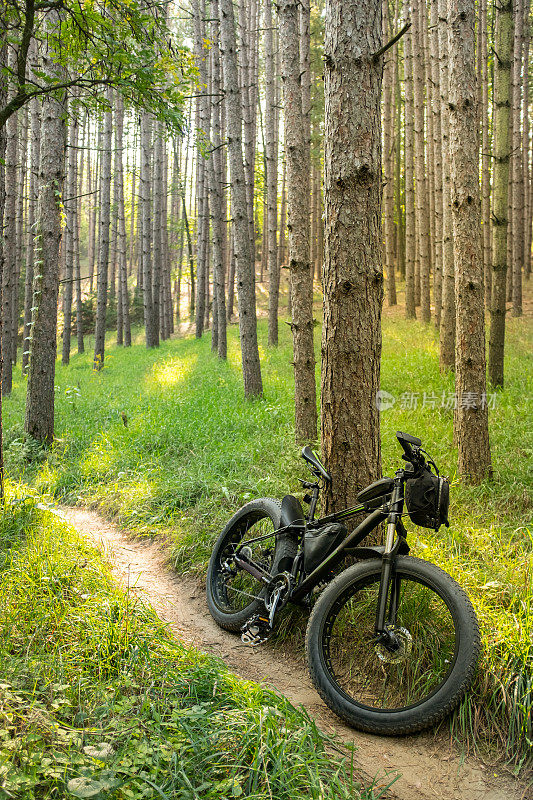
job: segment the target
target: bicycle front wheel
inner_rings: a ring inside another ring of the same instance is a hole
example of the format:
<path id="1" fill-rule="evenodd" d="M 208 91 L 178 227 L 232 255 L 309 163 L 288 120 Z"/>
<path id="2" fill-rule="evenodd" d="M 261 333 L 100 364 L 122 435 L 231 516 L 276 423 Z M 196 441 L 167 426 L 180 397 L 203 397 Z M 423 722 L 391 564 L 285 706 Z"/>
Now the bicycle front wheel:
<path id="1" fill-rule="evenodd" d="M 471 684 L 480 651 L 479 626 L 472 606 L 466 594 L 450 576 L 434 565 L 413 557 L 398 557 L 396 565 L 397 610 L 388 609 L 389 623 L 394 634 L 396 649 L 390 650 L 376 641 L 374 628 L 381 573 L 381 561 L 375 560 L 357 564 L 339 575 L 319 597 L 309 621 L 306 639 L 307 663 L 315 686 L 326 703 L 337 715 L 356 728 L 373 733 L 396 735 L 414 732 L 435 724 L 454 708 Z"/>

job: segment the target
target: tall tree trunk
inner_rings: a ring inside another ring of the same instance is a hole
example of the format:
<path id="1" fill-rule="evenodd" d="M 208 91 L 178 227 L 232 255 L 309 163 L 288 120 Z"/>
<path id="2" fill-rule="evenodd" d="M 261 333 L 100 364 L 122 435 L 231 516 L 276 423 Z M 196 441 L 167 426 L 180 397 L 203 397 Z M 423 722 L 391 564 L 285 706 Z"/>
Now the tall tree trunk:
<path id="1" fill-rule="evenodd" d="M 154 332 L 155 328 L 152 280 L 151 232 L 152 207 L 151 200 L 151 164 L 152 142 L 152 121 L 150 116 L 147 112 L 143 112 L 141 118 L 141 163 L 140 182 L 142 217 L 142 271 L 145 336 L 146 346 L 150 348 L 155 346 Z"/>
<path id="2" fill-rule="evenodd" d="M 531 179 L 529 157 L 530 140 L 529 101 L 529 72 L 530 32 L 531 26 L 529 17 L 530 13 L 530 0 L 524 0 L 524 63 L 525 67 L 523 71 L 523 110 L 522 114 L 523 122 L 522 142 L 523 160 L 523 203 L 524 237 L 523 269 L 524 277 L 529 278 L 531 261 L 531 231 L 532 227 L 530 210 L 531 206 Z"/>
<path id="3" fill-rule="evenodd" d="M 22 364 L 22 372 L 26 372 L 29 361 L 30 345 L 29 341 L 32 310 L 34 267 L 34 244 L 38 191 L 40 144 L 41 123 L 40 114 L 40 102 L 35 98 L 30 104 L 30 139 L 31 143 L 28 202 L 26 267 L 25 286 L 24 317 Z"/>
<path id="4" fill-rule="evenodd" d="M 429 206 L 426 170 L 424 106 L 424 92 L 425 70 L 423 58 L 423 25 L 425 25 L 425 3 L 423 18 L 421 11 L 422 0 L 413 0 L 412 10 L 413 32 L 412 38 L 413 54 L 414 113 L 415 177 L 415 193 L 417 220 L 418 250 L 420 270 L 420 297 L 421 319 L 426 323 L 430 321 L 430 271 L 429 238 Z"/>
<path id="5" fill-rule="evenodd" d="M 3 369 L 2 329 L 3 325 L 2 315 L 3 307 L 3 302 L 2 298 L 3 290 L 4 253 L 3 236 L 0 236 L 0 505 L 5 503 L 3 440 L 2 393 L 1 389 Z M 3 231 L 4 225 L 5 193 L 5 177 L 6 131 L 4 126 L 0 126 L 0 231 Z M 7 23 L 5 16 L 0 15 L 0 67 L 4 70 L 7 65 L 8 53 L 7 42 L 8 38 Z M 0 104 L 6 104 L 8 99 L 6 81 L 0 81 Z"/>
<path id="6" fill-rule="evenodd" d="M 213 255 L 213 300 L 213 336 L 216 331 L 216 343 L 218 356 L 224 360 L 227 356 L 226 310 L 225 295 L 225 273 L 226 269 L 225 254 L 226 199 L 224 190 L 223 157 L 221 130 L 221 79 L 219 41 L 220 37 L 218 0 L 212 0 L 212 36 L 213 44 L 211 53 L 212 73 L 211 91 L 212 95 L 211 112 L 212 150 L 208 163 L 210 192 L 210 205 Z"/>
<path id="7" fill-rule="evenodd" d="M 293 335 L 295 383 L 295 434 L 297 440 L 315 439 L 317 423 L 315 365 L 313 338 L 313 291 L 310 258 L 310 187 L 309 183 L 310 159 L 309 95 L 307 89 L 303 90 L 302 78 L 309 80 L 308 56 L 301 58 L 299 44 L 303 50 L 309 47 L 308 30 L 309 5 L 305 2 L 301 7 L 303 36 L 299 36 L 298 0 L 282 0 L 278 7 L 279 32 L 282 78 L 284 100 L 285 142 L 287 169 L 287 185 L 289 244 L 289 263 L 291 284 L 292 316 L 291 326 Z M 306 72 L 302 73 L 302 66 L 306 66 Z"/>
<path id="8" fill-rule="evenodd" d="M 75 209 L 77 205 L 77 192 L 78 118 L 72 114 L 77 112 L 71 110 L 71 116 L 68 133 L 67 170 L 65 186 L 66 199 L 64 203 L 66 218 L 66 224 L 63 239 L 63 244 L 65 248 L 65 269 L 63 289 L 63 305 L 62 364 L 67 366 L 70 360 L 72 311 L 73 285 L 75 270 Z"/>
<path id="9" fill-rule="evenodd" d="M 325 20 L 325 201 L 324 320 L 322 340 L 322 449 L 332 481 L 326 496 L 327 511 L 353 504 L 359 489 L 381 475 L 379 413 L 376 402 L 380 379 L 381 332 L 381 309 L 383 294 L 381 231 L 381 138 L 380 107 L 382 57 L 374 58 L 382 45 L 381 0 L 346 0 L 328 5 Z"/>
<path id="10" fill-rule="evenodd" d="M 413 125 L 414 111 L 412 56 L 412 43 L 413 33 L 411 29 L 404 36 L 404 73 L 405 95 L 405 243 L 405 287 L 406 319 L 416 319 L 415 284 L 416 238 L 414 183 L 414 129 Z"/>
<path id="11" fill-rule="evenodd" d="M 267 263 L 269 287 L 268 324 L 268 345 L 273 346 L 278 346 L 279 274 L 279 269 L 277 249 L 277 181 L 278 159 L 277 112 L 277 97 L 272 8 L 272 0 L 263 0 L 264 16 L 264 48 L 265 70 L 265 141 L 266 163 L 267 201 Z"/>
<path id="12" fill-rule="evenodd" d="M 234 230 L 236 265 L 238 284 L 239 323 L 245 398 L 262 396 L 262 383 L 257 338 L 255 283 L 254 265 L 251 258 L 242 144 L 241 127 L 241 102 L 237 68 L 235 25 L 232 0 L 220 0 L 220 23 L 227 126 L 228 148 L 230 168 L 232 216 Z"/>
<path id="13" fill-rule="evenodd" d="M 75 277 L 76 299 L 76 329 L 78 353 L 84 353 L 83 311 L 82 300 L 81 272 L 80 255 L 80 233 L 81 221 L 83 214 L 83 206 L 84 194 L 83 190 L 84 174 L 85 131 L 86 127 L 84 122 L 82 129 L 82 137 L 79 158 L 79 166 L 78 170 L 80 195 L 75 207 L 74 243 L 75 247 Z"/>
<path id="14" fill-rule="evenodd" d="M 512 168 L 512 301 L 512 315 L 516 317 L 522 315 L 522 267 L 524 248 L 523 186 L 522 133 L 520 122 L 522 106 L 522 64 L 524 15 L 523 10 L 523 0 L 515 0 L 514 6 L 515 10 L 514 50 L 513 69 L 513 131 L 511 164 Z"/>
<path id="15" fill-rule="evenodd" d="M 503 386 L 504 378 L 504 357 L 506 298 L 509 164 L 511 143 L 509 132 L 509 125 L 511 105 L 511 74 L 513 51 L 513 27 L 512 0 L 503 0 L 495 8 L 495 51 L 498 55 L 495 59 L 494 68 L 493 174 L 493 208 L 492 213 L 493 233 L 492 256 L 492 297 L 489 348 L 489 377 L 493 386 Z"/>
<path id="16" fill-rule="evenodd" d="M 61 194 L 63 185 L 66 138 L 66 95 L 62 92 L 43 95 L 41 123 L 41 144 L 39 174 L 39 190 L 37 215 L 35 272 L 31 329 L 31 348 L 26 398 L 25 431 L 39 442 L 51 442 L 54 434 L 54 392 L 57 328 L 57 307 L 59 283 L 59 250 L 61 238 Z M 51 82 L 60 82 L 64 76 L 62 69 L 53 62 L 46 36 L 44 36 L 41 69 Z M 59 24 L 59 14 L 53 10 L 47 14 L 45 27 L 49 32 Z"/>
<path id="17" fill-rule="evenodd" d="M 152 226 L 152 251 L 153 255 L 152 270 L 152 297 L 153 313 L 152 320 L 153 324 L 152 339 L 153 346 L 159 346 L 160 322 L 161 303 L 160 298 L 163 279 L 163 260 L 161 228 L 163 224 L 162 215 L 162 187 L 163 154 L 162 127 L 159 121 L 154 120 L 152 186 L 153 195 Z"/>
<path id="18" fill-rule="evenodd" d="M 21 274 L 24 258 L 24 221 L 25 191 L 27 168 L 28 116 L 28 105 L 26 104 L 19 112 L 17 183 L 16 236 L 16 259 L 13 290 L 13 316 L 12 329 L 13 333 L 12 346 L 12 362 L 16 365 L 18 348 L 18 336 L 20 320 L 20 292 Z"/>
<path id="19" fill-rule="evenodd" d="M 127 347 L 131 346 L 131 331 L 129 311 L 129 298 L 127 281 L 126 232 L 124 188 L 123 155 L 123 137 L 124 103 L 122 96 L 117 92 L 115 107 L 115 179 L 117 183 L 118 219 L 118 290 L 122 321 L 121 329 L 122 339 L 120 343 Z"/>
<path id="20" fill-rule="evenodd" d="M 459 457 L 459 473 L 470 482 L 478 483 L 486 477 L 491 470 L 486 393 L 485 327 L 479 174 L 479 153 L 477 104 L 478 96 L 475 63 L 475 0 L 450 0 L 448 29 L 449 59 L 450 149 L 455 276 L 457 304 L 456 313 L 456 390 L 457 404 L 455 420 Z"/>
<path id="21" fill-rule="evenodd" d="M 443 254 L 443 181 L 440 84 L 440 58 L 438 24 L 438 0 L 430 0 L 431 4 L 430 13 L 430 28 L 429 33 L 431 80 L 431 112 L 433 116 L 433 146 L 435 194 L 434 206 L 435 210 L 434 265 L 434 319 L 436 328 L 440 327 L 442 300 Z"/>
<path id="22" fill-rule="evenodd" d="M 438 25 L 440 70 L 442 161 L 443 191 L 443 260 L 442 303 L 440 333 L 440 366 L 441 370 L 453 369 L 455 362 L 455 284 L 453 254 L 450 169 L 449 152 L 449 114 L 448 77 L 448 33 L 447 0 L 439 0 L 439 16 Z"/>
<path id="23" fill-rule="evenodd" d="M 481 68 L 481 122 L 482 136 L 481 140 L 482 162 L 482 221 L 483 243 L 484 281 L 484 295 L 486 308 L 490 308 L 491 298 L 491 258 L 490 201 L 491 186 L 490 181 L 490 166 L 491 160 L 489 134 L 489 92 L 488 69 L 488 46 L 487 41 L 488 37 L 487 22 L 487 0 L 480 0 L 480 16 L 479 21 L 481 45 L 481 50 L 479 57 Z"/>
<path id="24" fill-rule="evenodd" d="M 3 361 L 2 388 L 2 394 L 7 395 L 11 393 L 12 387 L 12 381 L 14 326 L 14 306 L 17 264 L 16 210 L 17 206 L 18 124 L 18 114 L 13 114 L 6 123 L 7 142 L 5 160 L 5 194 L 4 229 L 3 233 L 4 249 L 2 292 L 2 338 L 1 342 Z M 15 54 L 12 48 L 9 54 L 9 65 L 11 69 L 15 68 Z"/>
<path id="25" fill-rule="evenodd" d="M 105 111 L 102 140 L 101 159 L 100 218 L 97 270 L 97 307 L 95 337 L 94 364 L 94 370 L 101 370 L 104 366 L 107 303 L 110 233 L 111 198 L 112 130 L 112 111 Z M 112 89 L 107 89 L 107 100 L 111 109 L 112 103 Z"/>
<path id="26" fill-rule="evenodd" d="M 207 194 L 206 189 L 207 180 L 206 161 L 203 155 L 199 152 L 197 164 L 197 279 L 196 314 L 196 327 L 195 334 L 197 338 L 201 337 L 204 331 L 206 303 L 206 275 L 208 267 L 207 257 L 209 233 L 209 210 L 206 201 Z M 209 136 L 209 122 L 210 118 L 209 99 L 206 95 L 208 82 L 206 37 L 205 22 L 205 3 L 198 0 L 193 0 L 192 5 L 194 21 L 194 50 L 201 84 L 203 88 L 199 97 L 197 109 L 198 127 L 207 140 Z"/>
<path id="27" fill-rule="evenodd" d="M 395 112 L 395 101 L 393 67 L 396 55 L 394 50 L 389 50 L 386 56 L 383 75 L 383 138 L 384 152 L 383 156 L 384 188 L 384 227 L 385 249 L 385 263 L 387 283 L 387 292 L 388 304 L 392 306 L 396 305 L 395 259 L 394 246 L 395 236 L 394 213 L 394 180 L 395 146 L 394 128 Z M 391 38 L 390 22 L 388 12 L 388 0 L 383 1 L 383 12 L 384 38 Z"/>

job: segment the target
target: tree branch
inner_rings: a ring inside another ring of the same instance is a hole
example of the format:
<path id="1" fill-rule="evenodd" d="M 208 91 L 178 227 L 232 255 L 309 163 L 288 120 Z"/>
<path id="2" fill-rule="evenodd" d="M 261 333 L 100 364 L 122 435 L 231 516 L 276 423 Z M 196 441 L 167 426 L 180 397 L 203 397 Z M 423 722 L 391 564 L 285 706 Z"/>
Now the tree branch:
<path id="1" fill-rule="evenodd" d="M 407 22 L 399 32 L 385 45 L 382 48 L 372 55 L 372 59 L 375 61 L 396 44 L 397 41 L 408 31 L 412 24 L 411 22 Z"/>

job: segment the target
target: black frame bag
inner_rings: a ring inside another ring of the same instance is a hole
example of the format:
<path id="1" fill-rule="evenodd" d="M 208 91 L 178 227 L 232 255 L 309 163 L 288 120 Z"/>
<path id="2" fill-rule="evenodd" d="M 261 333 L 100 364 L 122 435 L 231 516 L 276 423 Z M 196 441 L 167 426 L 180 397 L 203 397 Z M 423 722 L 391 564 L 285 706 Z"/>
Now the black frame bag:
<path id="1" fill-rule="evenodd" d="M 405 482 L 405 500 L 411 521 L 418 526 L 429 528 L 437 531 L 443 523 L 449 528 L 448 514 L 449 506 L 449 483 L 447 479 L 433 473 L 427 465 L 416 477 L 410 478 Z"/>

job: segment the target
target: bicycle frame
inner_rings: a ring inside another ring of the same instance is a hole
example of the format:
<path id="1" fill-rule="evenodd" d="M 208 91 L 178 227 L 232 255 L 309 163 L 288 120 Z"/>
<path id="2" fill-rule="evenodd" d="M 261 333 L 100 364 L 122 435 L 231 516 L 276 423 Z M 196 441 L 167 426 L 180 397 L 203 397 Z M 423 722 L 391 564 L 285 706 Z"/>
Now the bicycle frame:
<path id="1" fill-rule="evenodd" d="M 315 588 L 328 573 L 341 562 L 347 549 L 354 549 L 380 524 L 387 519 L 387 531 L 384 549 L 371 548 L 370 553 L 383 561 L 376 613 L 375 631 L 378 641 L 390 640 L 390 635 L 387 629 L 387 624 L 394 625 L 399 589 L 398 581 L 394 580 L 394 564 L 399 551 L 408 552 L 405 528 L 401 520 L 404 502 L 403 485 L 406 470 L 400 469 L 395 474 L 393 490 L 389 501 L 373 511 L 309 574 L 297 582 L 290 594 L 289 601 L 298 603 Z M 364 510 L 368 510 L 365 504 L 344 509 L 314 521 L 314 512 L 319 492 L 319 483 L 306 485 L 313 489 L 308 518 L 278 529 L 273 533 L 277 536 L 293 531 L 300 535 L 304 533 L 308 525 L 315 527 L 347 519 Z M 234 561 L 241 568 L 268 586 L 274 577 L 240 555 L 238 549 Z M 297 580 L 303 556 L 303 547 L 295 557 L 290 574 L 293 580 Z M 267 538 L 273 534 L 268 534 L 247 541 L 247 545 Z M 389 610 L 389 619 L 386 621 L 388 597 L 393 579 Z"/>

